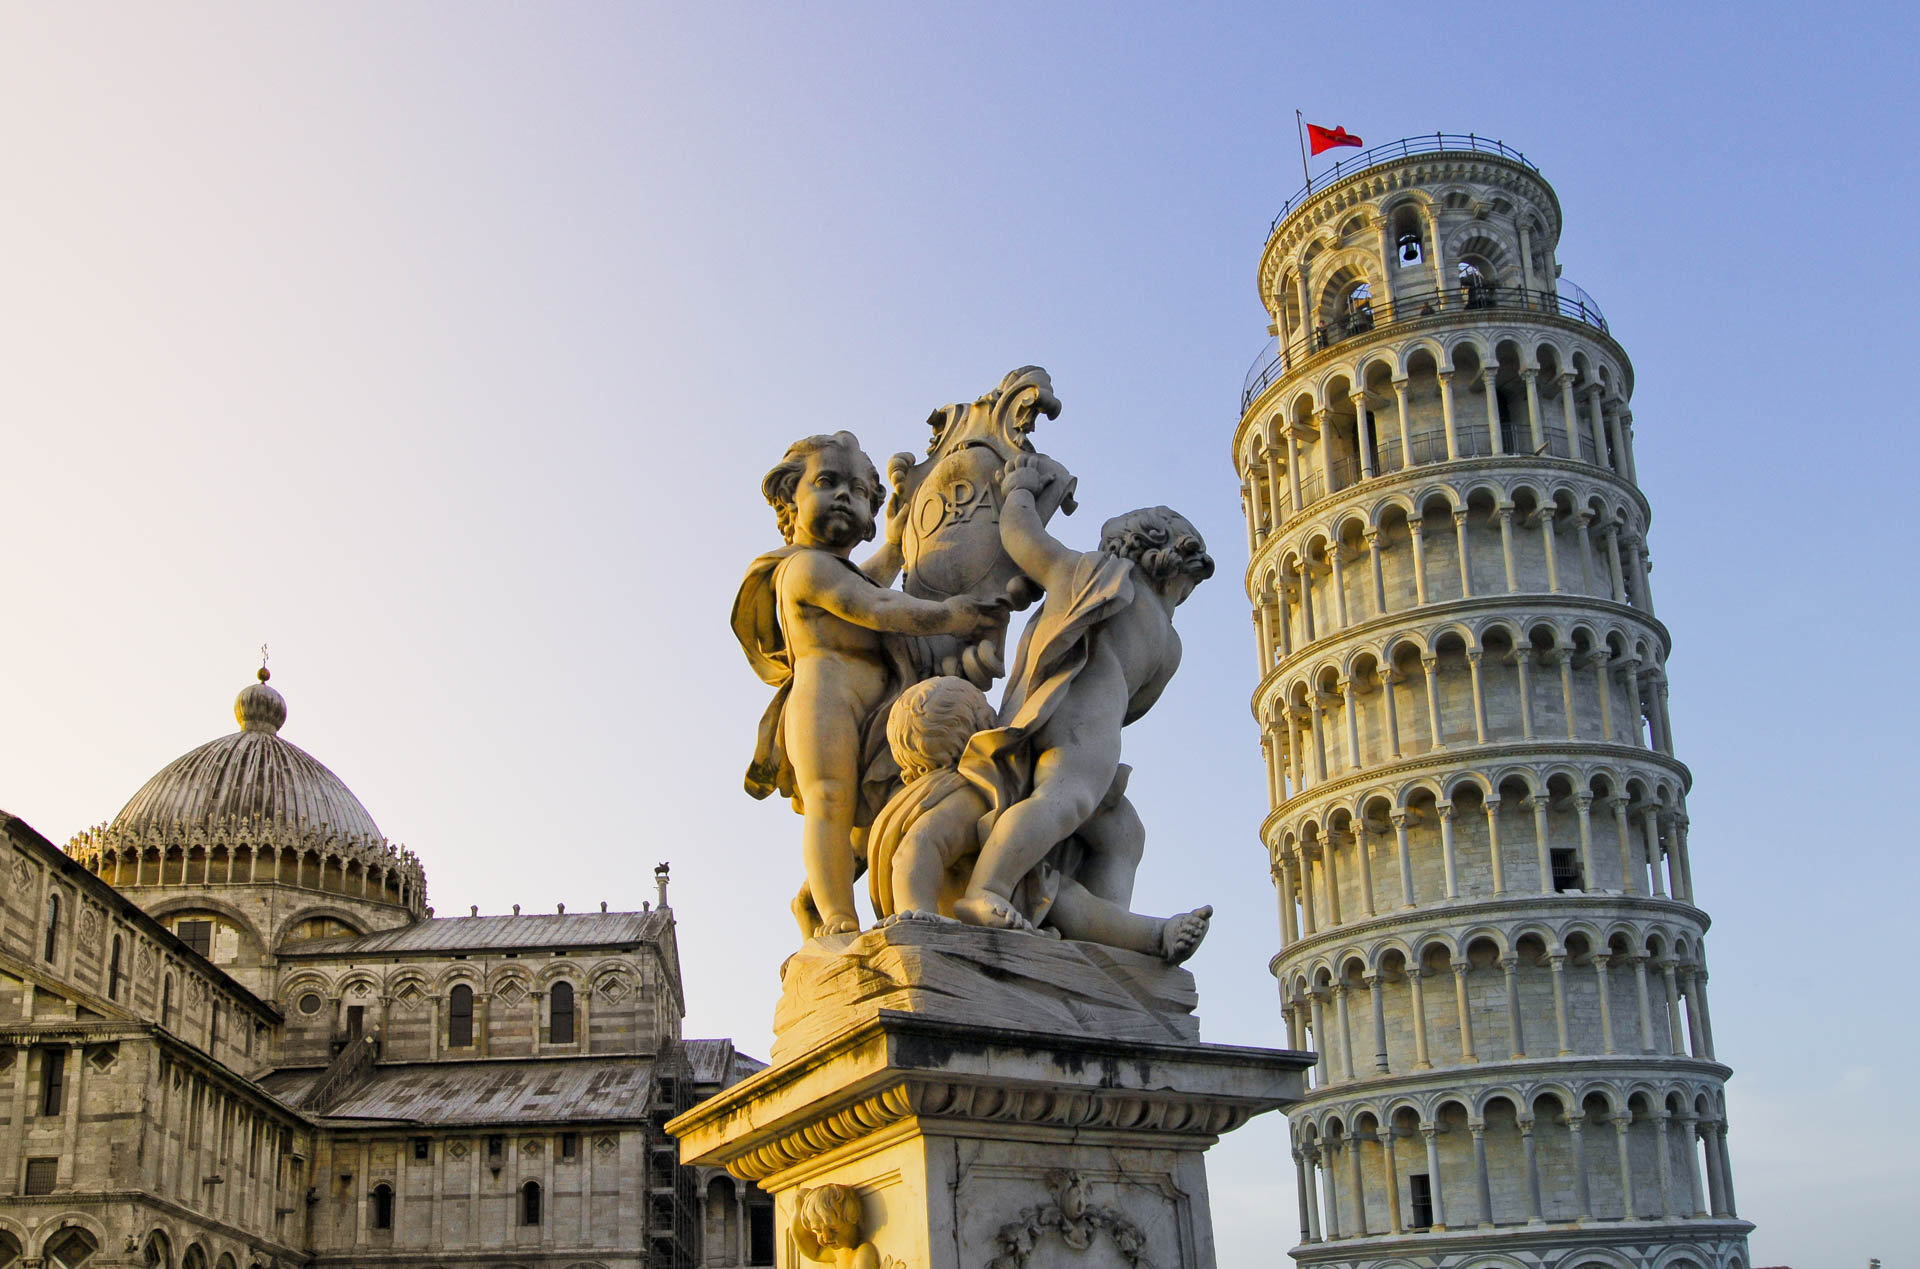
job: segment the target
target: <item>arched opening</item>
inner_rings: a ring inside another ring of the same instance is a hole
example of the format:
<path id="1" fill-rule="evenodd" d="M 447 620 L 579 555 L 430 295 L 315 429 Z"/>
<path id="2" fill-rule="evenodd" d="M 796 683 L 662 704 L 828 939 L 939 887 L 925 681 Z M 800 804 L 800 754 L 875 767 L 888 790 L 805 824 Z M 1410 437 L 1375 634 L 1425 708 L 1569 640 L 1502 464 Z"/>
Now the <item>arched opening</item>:
<path id="1" fill-rule="evenodd" d="M 371 1192 L 370 1215 L 371 1229 L 382 1231 L 392 1230 L 394 1190 L 390 1185 L 382 1183 L 375 1186 Z"/>
<path id="2" fill-rule="evenodd" d="M 48 898 L 43 946 L 43 959 L 50 963 L 54 961 L 56 956 L 61 903 L 59 894 L 50 894 Z"/>
<path id="3" fill-rule="evenodd" d="M 534 1181 L 526 1181 L 521 1188 L 521 1201 L 520 1208 L 521 1224 L 525 1226 L 539 1226 L 542 1221 L 542 1196 L 540 1184 Z"/>
<path id="4" fill-rule="evenodd" d="M 711 1178 L 705 1190 L 703 1200 L 704 1263 L 716 1265 L 735 1263 L 742 1257 L 740 1216 L 735 1185 L 732 1178 L 722 1175 Z"/>
<path id="5" fill-rule="evenodd" d="M 1492 268 L 1484 260 L 1471 258 L 1460 260 L 1457 267 L 1457 278 L 1462 303 L 1469 309 L 1492 308 L 1497 301 L 1497 289 Z"/>
<path id="6" fill-rule="evenodd" d="M 0 1269 L 10 1269 L 18 1263 L 23 1250 L 18 1240 L 11 1233 L 0 1229 Z"/>
<path id="7" fill-rule="evenodd" d="M 159 1021 L 161 1026 L 169 1028 L 173 1027 L 173 978 L 171 974 L 166 974 L 163 980 L 161 1004 Z"/>
<path id="8" fill-rule="evenodd" d="M 172 1269 L 172 1253 L 169 1240 L 163 1232 L 156 1230 L 150 1233 L 144 1244 L 142 1253 L 144 1269 Z"/>
<path id="9" fill-rule="evenodd" d="M 571 1044 L 575 1042 L 575 1012 L 574 989 L 570 983 L 563 981 L 553 983 L 549 993 L 549 1041 L 554 1044 Z"/>
<path id="10" fill-rule="evenodd" d="M 116 933 L 112 939 L 108 971 L 107 993 L 110 1000 L 119 1000 L 122 971 L 123 945 L 123 937 Z"/>
<path id="11" fill-rule="evenodd" d="M 188 1246 L 182 1257 L 181 1264 L 181 1269 L 208 1269 L 208 1260 L 205 1250 L 196 1243 Z"/>
<path id="12" fill-rule="evenodd" d="M 449 1000 L 448 1044 L 450 1048 L 464 1048 L 473 1046 L 473 1010 L 474 1000 L 472 988 L 465 984 L 457 984 L 451 989 Z"/>

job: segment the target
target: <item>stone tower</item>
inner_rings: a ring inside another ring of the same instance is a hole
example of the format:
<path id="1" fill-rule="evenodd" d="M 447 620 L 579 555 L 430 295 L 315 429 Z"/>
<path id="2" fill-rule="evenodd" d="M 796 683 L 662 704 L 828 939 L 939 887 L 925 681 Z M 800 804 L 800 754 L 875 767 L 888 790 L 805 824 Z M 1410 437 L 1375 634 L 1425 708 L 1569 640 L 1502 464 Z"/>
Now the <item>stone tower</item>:
<path id="1" fill-rule="evenodd" d="M 1591 299 L 1559 276 L 1560 205 L 1552 188 L 1520 153 L 1477 137 L 1431 135 L 1368 150 L 1314 180 L 1277 217 L 1260 259 L 1259 288 L 1276 336 L 1248 375 L 1234 447 L 1246 513 L 1260 673 L 1252 704 L 1262 730 L 1272 809 L 1261 829 L 1279 899 L 1282 948 L 1272 961 L 1291 1045 L 1320 1053 L 1311 1092 L 1291 1118 L 1304 1265 L 1364 1266 L 1441 1256 L 1516 1256 L 1536 1265 L 1745 1266 L 1748 1223 L 1737 1219 L 1725 1137 L 1724 1066 L 1715 1059 L 1706 995 L 1705 928 L 1688 867 L 1687 769 L 1674 754 L 1665 671 L 1670 636 L 1654 615 L 1645 542 L 1651 509 L 1635 482 L 1629 360 Z"/>

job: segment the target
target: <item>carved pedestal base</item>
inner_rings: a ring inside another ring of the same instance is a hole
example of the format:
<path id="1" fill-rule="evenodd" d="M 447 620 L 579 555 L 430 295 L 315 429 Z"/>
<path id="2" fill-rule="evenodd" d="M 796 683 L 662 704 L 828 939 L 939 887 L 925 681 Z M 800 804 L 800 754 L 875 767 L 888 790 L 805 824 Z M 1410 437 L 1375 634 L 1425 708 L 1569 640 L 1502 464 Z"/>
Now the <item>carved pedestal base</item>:
<path id="1" fill-rule="evenodd" d="M 1192 1035 L 1190 977 L 1143 958 L 1102 966 L 1101 953 L 1017 933 L 897 926 L 863 936 L 818 941 L 788 965 L 783 1036 L 818 1033 L 821 1018 L 839 1016 L 843 1025 L 801 1053 L 775 1042 L 783 1061 L 671 1122 L 685 1163 L 723 1166 L 774 1194 L 780 1269 L 827 1263 L 855 1269 L 1214 1269 L 1203 1151 L 1253 1115 L 1298 1101 L 1311 1055 L 1201 1044 Z M 1115 1016 L 1159 1013 L 1172 1001 L 1181 1021 L 1158 1028 L 1165 1039 L 1116 1038 L 1079 1025 L 1065 1002 L 1060 1026 L 1038 1031 L 1032 1012 L 1050 981 L 1071 984 L 1061 1000 L 1104 1000 Z M 796 1009 L 795 991 L 813 997 L 810 1009 Z M 996 981 L 1006 1009 L 993 1008 Z M 1183 1009 L 1179 980 L 1190 984 Z"/>

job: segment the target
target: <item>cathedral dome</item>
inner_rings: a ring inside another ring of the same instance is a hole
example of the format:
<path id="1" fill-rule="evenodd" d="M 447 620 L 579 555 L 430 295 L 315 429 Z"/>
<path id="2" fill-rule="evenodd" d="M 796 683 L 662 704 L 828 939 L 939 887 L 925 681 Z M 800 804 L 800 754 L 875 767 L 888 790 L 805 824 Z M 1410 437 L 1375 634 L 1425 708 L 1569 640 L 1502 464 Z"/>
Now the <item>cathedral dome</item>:
<path id="1" fill-rule="evenodd" d="M 267 684 L 263 668 L 260 681 L 241 690 L 234 707 L 241 730 L 198 747 L 165 766 L 140 788 L 112 821 L 109 831 L 149 839 L 165 839 L 244 826 L 259 832 L 380 841 L 384 837 L 365 807 L 336 775 L 314 757 L 277 734 L 287 715 L 285 698 Z"/>

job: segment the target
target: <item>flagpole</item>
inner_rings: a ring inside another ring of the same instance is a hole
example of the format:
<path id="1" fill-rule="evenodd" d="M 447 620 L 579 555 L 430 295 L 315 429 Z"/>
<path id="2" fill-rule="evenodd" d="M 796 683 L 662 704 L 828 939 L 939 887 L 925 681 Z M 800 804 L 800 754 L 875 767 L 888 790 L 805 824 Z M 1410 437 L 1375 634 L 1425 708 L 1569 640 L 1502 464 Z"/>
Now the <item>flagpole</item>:
<path id="1" fill-rule="evenodd" d="M 1303 115 L 1300 110 L 1296 108 L 1296 118 L 1297 132 L 1299 139 L 1303 173 L 1306 185 L 1311 186 L 1311 179 L 1308 166 L 1304 133 Z"/>

